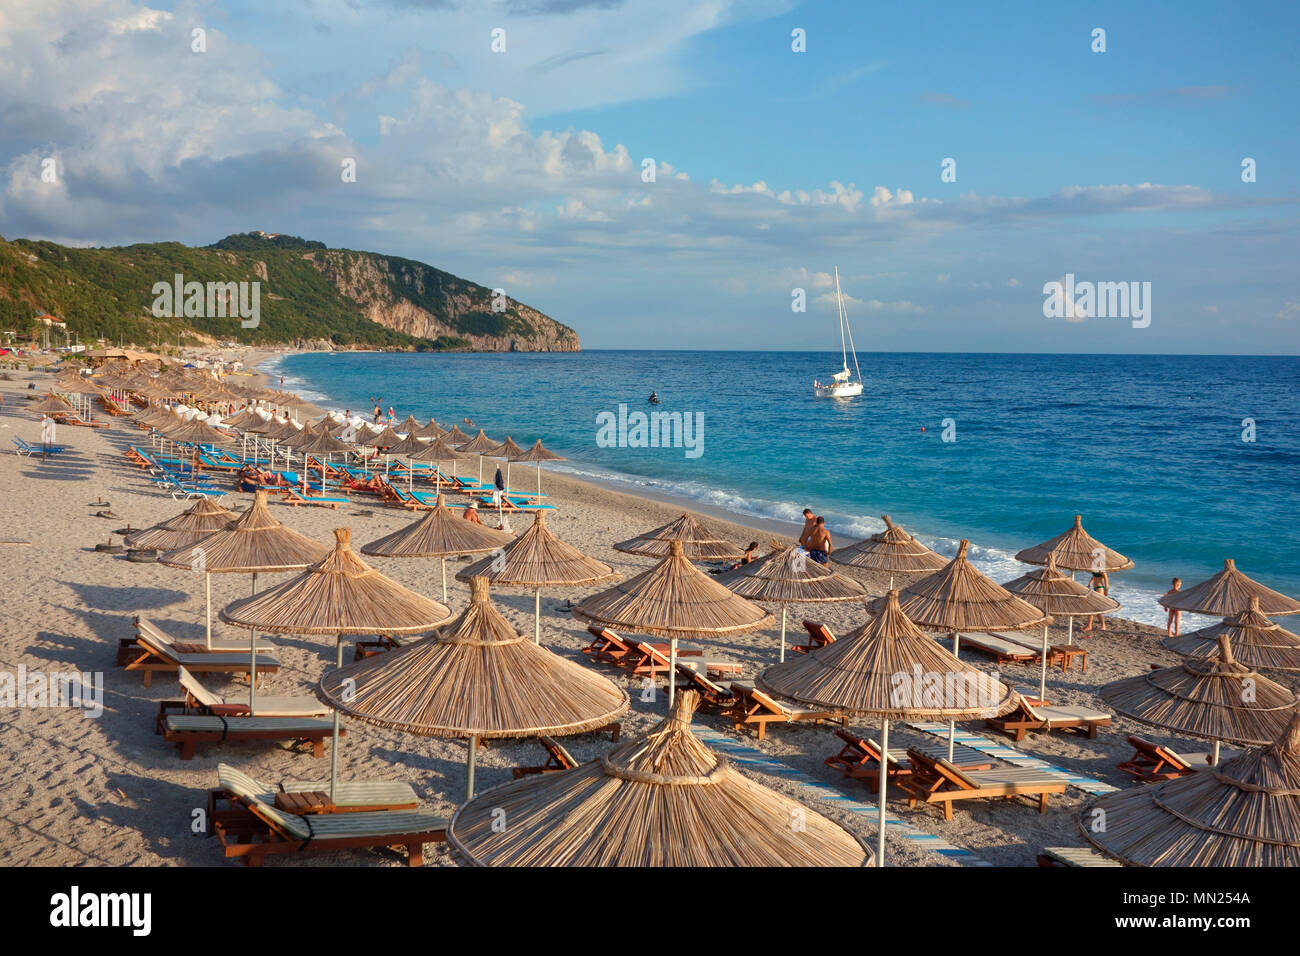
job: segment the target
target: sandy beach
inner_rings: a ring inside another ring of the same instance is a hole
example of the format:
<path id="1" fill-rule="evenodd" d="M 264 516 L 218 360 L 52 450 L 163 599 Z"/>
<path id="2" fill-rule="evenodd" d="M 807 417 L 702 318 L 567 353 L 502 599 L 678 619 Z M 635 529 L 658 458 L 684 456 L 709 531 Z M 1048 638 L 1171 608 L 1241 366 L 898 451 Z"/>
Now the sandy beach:
<path id="1" fill-rule="evenodd" d="M 145 441 L 145 434 L 121 418 L 105 429 L 62 427 L 56 439 L 69 451 L 46 460 L 12 454 L 12 437 L 39 444 L 40 424 L 24 411 L 29 381 L 46 382 L 47 373 L 12 372 L 0 385 L 0 483 L 5 487 L 0 565 L 6 626 L 0 634 L 0 664 L 5 670 L 102 672 L 105 710 L 97 720 L 72 707 L 0 710 L 6 745 L 0 752 L 0 862 L 10 865 L 225 865 L 218 841 L 193 832 L 196 811 L 203 808 L 219 762 L 230 762 L 260 780 L 328 778 L 329 761 L 279 745 L 208 745 L 187 762 L 153 730 L 159 701 L 179 696 L 175 678 L 159 674 L 149 688 L 114 664 L 117 642 L 133 634 L 132 615 L 143 614 L 179 640 L 202 640 L 204 608 L 200 576 L 93 550 L 97 543 L 122 541 L 116 529 L 148 527 L 189 507 L 157 491 L 122 455 L 128 444 Z M 890 810 L 909 826 L 999 866 L 1031 866 L 1044 846 L 1083 846 L 1074 817 L 1087 794 L 1072 786 L 1052 799 L 1045 815 L 1024 801 L 967 801 L 945 822 L 939 809 L 893 801 Z M 804 787 L 810 781 L 867 805 L 875 801 L 865 786 L 823 765 L 841 746 L 830 726 L 771 725 L 763 742 L 713 713 L 696 715 L 697 725 L 754 750 L 799 776 L 741 765 L 742 772 L 796 797 L 866 840 L 874 836 L 874 814 L 853 811 Z M 652 560 L 618 553 L 611 544 L 671 520 L 684 510 L 673 502 L 641 498 L 546 471 L 542 483 L 559 510 L 548 522 L 555 534 L 628 577 L 652 565 Z M 428 808 L 450 816 L 465 790 L 465 742 L 418 738 L 350 721 L 340 749 L 340 777 L 408 781 Z M 1180 660 L 1158 644 L 1162 631 L 1116 618 L 1106 633 L 1083 640 L 1088 666 L 1048 672 L 1048 695 L 1054 703 L 1097 706 L 1096 689 L 1106 682 Z M 1032 733 L 1016 749 L 1121 789 L 1136 785 L 1114 766 L 1132 753 L 1125 736 L 1134 733 L 1182 749 L 1207 750 L 1207 743 L 1180 740 L 1119 717 L 1093 741 L 1071 733 Z M 542 643 L 627 685 L 633 703 L 621 732 L 634 736 L 663 718 L 666 697 L 661 686 L 653 701 L 642 700 L 642 684 L 579 653 L 589 640 L 584 626 L 559 607 L 599 589 L 543 593 Z M 331 529 L 349 526 L 357 543 L 367 542 L 412 522 L 411 513 L 359 499 L 337 511 L 272 503 L 274 517 L 321 541 L 329 540 Z M 263 686 L 276 695 L 305 693 L 333 661 L 333 640 L 274 635 L 261 642 L 283 665 Z M 541 763 L 544 755 L 536 740 L 495 741 L 479 753 L 478 791 L 509 780 L 513 766 Z M 741 663 L 748 679 L 777 659 L 777 629 L 721 641 L 702 641 L 708 652 Z M 841 636 L 865 621 L 860 604 L 790 607 L 791 636 L 802 639 L 801 619 L 820 620 Z M 440 598 L 438 561 L 369 559 L 386 574 L 421 593 Z M 278 865 L 402 865 L 404 857 L 393 850 L 304 855 Z M 900 833 L 890 837 L 890 863 L 911 866 L 961 865 Z M 707 523 L 729 541 L 766 543 L 780 527 L 755 527 L 713 514 Z M 533 595 L 502 590 L 491 596 L 514 624 L 531 633 Z M 250 593 L 247 575 L 213 576 L 213 609 Z M 609 734 L 591 733 L 564 741 L 580 761 L 609 749 Z M 1037 689 L 1038 668 L 1008 664 L 1000 675 L 1019 689 Z M 456 614 L 467 604 L 468 588 L 451 577 L 466 561 L 448 560 L 449 603 Z M 873 595 L 884 594 L 888 578 L 834 566 L 862 582 Z M 426 847 L 426 865 L 452 865 L 442 844 Z M 920 731 L 898 728 L 890 746 L 928 739 Z M 1010 740 L 973 722 L 961 726 L 1009 745 Z M 241 686 L 208 676 L 204 683 L 222 693 Z M 532 487 L 532 471 L 515 465 L 518 487 Z M 963 660 L 990 671 L 989 659 L 962 651 Z M 232 639 L 246 636 L 216 623 L 213 636 Z M 232 493 L 225 504 L 246 507 L 252 496 Z M 1064 622 L 1049 634 L 1053 644 L 1066 642 Z M 870 720 L 853 726 L 871 737 L 879 730 Z M 263 587 L 286 580 L 286 575 L 268 575 Z M 109 501 L 113 519 L 94 516 Z M 514 530 L 522 531 L 530 518 L 514 518 Z M 1188 614 L 1185 629 L 1205 623 Z M 265 356 L 245 354 L 249 366 Z"/>

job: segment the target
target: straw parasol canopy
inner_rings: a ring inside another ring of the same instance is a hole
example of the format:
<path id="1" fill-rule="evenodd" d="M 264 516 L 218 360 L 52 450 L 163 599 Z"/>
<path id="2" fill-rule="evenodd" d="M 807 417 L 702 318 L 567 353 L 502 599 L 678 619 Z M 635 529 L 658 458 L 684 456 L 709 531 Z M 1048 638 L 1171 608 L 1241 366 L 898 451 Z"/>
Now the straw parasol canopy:
<path id="1" fill-rule="evenodd" d="M 1275 740 L 1289 721 L 1298 699 L 1289 690 L 1236 661 L 1226 634 L 1219 634 L 1216 659 L 1199 658 L 1106 684 L 1099 692 L 1099 697 L 1121 714 L 1143 723 L 1215 742 L 1225 741 L 1253 745 L 1264 744 Z"/>
<path id="2" fill-rule="evenodd" d="M 537 496 L 541 498 L 541 462 L 550 461 L 566 461 L 567 459 L 545 448 L 539 438 L 529 449 L 511 460 L 515 462 L 532 463 L 536 465 L 537 477 Z"/>
<path id="3" fill-rule="evenodd" d="M 412 433 L 395 444 L 385 449 L 385 455 L 399 457 L 410 456 L 422 451 L 427 447 L 427 443 Z"/>
<path id="4" fill-rule="evenodd" d="M 1183 656 L 1214 659 L 1218 652 L 1218 638 L 1222 635 L 1228 638 L 1235 658 L 1242 664 L 1253 668 L 1293 672 L 1300 671 L 1300 636 L 1285 630 L 1260 612 L 1258 597 L 1252 595 L 1249 608 L 1218 623 L 1177 637 L 1168 637 L 1161 642 L 1163 646 Z"/>
<path id="5" fill-rule="evenodd" d="M 490 601 L 486 579 L 479 577 L 472 579 L 470 605 L 437 636 L 358 661 L 322 677 L 315 691 L 320 699 L 343 714 L 381 727 L 424 736 L 480 738 L 508 738 L 576 734 L 607 726 L 629 709 L 628 694 L 603 675 L 526 640 Z"/>
<path id="6" fill-rule="evenodd" d="M 967 556 L 969 541 L 962 539 L 956 556 L 941 570 L 900 590 L 899 600 L 902 610 L 910 620 L 921 627 L 957 633 L 964 631 L 982 632 L 1022 629 L 1050 624 L 1052 619 L 1048 614 L 995 583 L 971 564 Z M 873 604 L 873 612 L 882 604 L 883 598 Z"/>
<path id="7" fill-rule="evenodd" d="M 433 434 L 428 437 L 442 437 L 446 440 L 448 444 L 458 447 L 471 441 L 471 438 L 460 429 L 458 425 L 454 425 L 451 429 L 445 432 L 431 419 L 429 425 L 438 430 L 438 434 Z"/>
<path id="8" fill-rule="evenodd" d="M 171 441 L 198 444 L 229 445 L 238 441 L 232 435 L 209 426 L 200 418 L 195 418 L 187 422 L 179 422 L 175 426 L 165 429 L 163 435 Z"/>
<path id="9" fill-rule="evenodd" d="M 350 548 L 350 529 L 335 529 L 336 547 L 298 576 L 274 588 L 227 605 L 219 614 L 221 620 L 232 625 L 279 633 L 316 635 L 421 633 L 432 629 L 450 617 L 449 608 L 402 586 L 362 561 Z"/>
<path id="10" fill-rule="evenodd" d="M 440 437 L 422 445 L 424 446 L 416 453 L 409 456 L 414 460 L 439 462 L 464 460 L 469 457 L 445 441 Z"/>
<path id="11" fill-rule="evenodd" d="M 626 631 L 670 638 L 669 706 L 675 697 L 677 640 L 684 637 L 712 637 L 750 632 L 770 625 L 774 619 L 770 613 L 735 593 L 696 567 L 686 558 L 680 541 L 671 541 L 669 554 L 653 567 L 583 601 L 572 610 L 573 615 L 589 622 Z"/>
<path id="12" fill-rule="evenodd" d="M 71 406 L 63 399 L 51 393 L 47 393 L 41 400 L 27 406 L 27 410 L 35 414 L 64 413 L 71 411 Z"/>
<path id="13" fill-rule="evenodd" d="M 124 539 L 125 545 L 131 550 L 154 549 L 161 551 L 170 551 L 188 547 L 215 531 L 227 526 L 239 516 L 208 497 L 201 497 L 187 510 Z"/>
<path id="14" fill-rule="evenodd" d="M 209 573 L 244 573 L 277 572 L 303 569 L 325 557 L 329 550 L 326 546 L 284 525 L 271 516 L 267 504 L 267 492 L 263 490 L 256 493 L 251 507 L 227 526 L 208 535 L 193 546 L 162 554 L 158 562 L 168 566 L 188 569 L 201 566 Z"/>
<path id="15" fill-rule="evenodd" d="M 1141 866 L 1300 867 L 1300 715 L 1293 715 L 1271 746 L 1248 751 L 1218 768 L 1207 769 L 1151 786 L 1128 789 L 1090 801 L 1079 812 L 1078 823 L 1086 839 L 1107 855 L 1127 864 Z M 1105 827 L 1097 827 L 1098 810 L 1104 813 Z"/>
<path id="16" fill-rule="evenodd" d="M 898 591 L 892 588 L 882 600 L 879 613 L 862 627 L 843 638 L 799 658 L 771 666 L 761 673 L 755 683 L 766 691 L 807 704 L 851 714 L 880 718 L 883 749 L 888 749 L 889 721 L 909 719 L 959 719 L 1000 716 L 1016 709 L 1019 695 L 999 681 L 968 665 L 926 636 L 902 611 Z M 877 865 L 884 865 L 887 774 L 880 775 Z"/>
<path id="17" fill-rule="evenodd" d="M 690 690 L 682 695 L 673 713 L 644 736 L 622 744 L 603 757 L 567 771 L 538 775 L 502 785 L 459 807 L 448 829 L 448 841 L 461 863 L 488 866 L 750 867 L 787 866 L 862 866 L 871 856 L 851 834 L 821 815 L 735 771 L 728 760 L 706 747 L 689 729 L 698 696 Z M 510 824 L 504 828 L 495 823 L 503 811 Z"/>
<path id="18" fill-rule="evenodd" d="M 367 435 L 363 438 L 359 440 L 359 444 L 381 448 L 387 448 L 397 444 L 402 438 L 390 427 L 387 426 L 378 433 L 371 435 Z"/>
<path id="19" fill-rule="evenodd" d="M 505 440 L 494 448 L 485 453 L 491 457 L 503 458 L 509 461 L 517 460 L 518 456 L 524 454 L 524 450 L 508 436 Z"/>
<path id="20" fill-rule="evenodd" d="M 675 540 L 682 544 L 684 554 L 693 561 L 727 560 L 741 557 L 744 553 L 742 549 L 719 538 L 690 514 L 684 514 L 674 521 L 625 541 L 613 545 L 615 550 L 626 553 L 662 558 L 671 553 L 670 543 Z"/>
<path id="21" fill-rule="evenodd" d="M 839 602 L 864 599 L 867 591 L 853 579 L 841 576 L 807 557 L 807 552 L 796 546 L 782 546 L 774 541 L 769 555 L 718 576 L 717 581 L 739 595 L 753 601 L 779 604 L 781 608 L 781 640 L 779 660 L 785 661 L 787 604 Z"/>
<path id="22" fill-rule="evenodd" d="M 411 434 L 417 437 L 432 439 L 442 437 L 447 437 L 449 433 L 445 432 L 436 422 L 432 417 L 425 425 L 411 431 Z M 457 429 L 452 429 L 457 433 L 457 437 L 453 440 L 449 439 L 449 443 L 455 445 L 467 438 Z"/>
<path id="23" fill-rule="evenodd" d="M 886 526 L 885 530 L 847 547 L 836 549 L 830 556 L 832 561 L 848 566 L 897 573 L 935 572 L 946 566 L 948 560 L 921 544 L 901 527 L 894 524 L 888 514 L 881 516 Z"/>
<path id="24" fill-rule="evenodd" d="M 1106 546 L 1083 530 L 1081 515 L 1075 515 L 1073 526 L 1065 532 L 1045 542 L 1018 552 L 1014 557 L 1021 562 L 1040 565 L 1045 564 L 1049 556 L 1054 556 L 1057 568 L 1074 571 L 1120 571 L 1132 568 L 1134 564 L 1129 558 Z"/>
<path id="25" fill-rule="evenodd" d="M 501 443 L 495 441 L 486 436 L 481 428 L 476 436 L 459 447 L 461 451 L 472 454 L 484 455 L 489 453 L 493 449 L 498 447 Z"/>
<path id="26" fill-rule="evenodd" d="M 443 602 L 447 602 L 445 560 L 448 556 L 489 552 L 505 547 L 514 541 L 513 535 L 462 518 L 447 507 L 445 495 L 439 494 L 434 508 L 426 512 L 412 524 L 363 546 L 360 552 L 370 556 L 403 558 L 414 557 L 436 557 L 442 559 Z"/>
<path id="27" fill-rule="evenodd" d="M 1300 613 L 1300 603 L 1253 580 L 1237 569 L 1233 559 L 1226 559 L 1223 570 L 1206 580 L 1188 589 L 1175 592 L 1172 597 L 1162 596 L 1158 602 L 1168 609 L 1208 614 L 1224 617 L 1250 609 L 1250 598 L 1256 597 L 1261 614 L 1276 616 Z"/>
<path id="28" fill-rule="evenodd" d="M 531 588 L 535 591 L 535 640 L 540 643 L 540 590 L 544 587 L 573 587 L 603 583 L 618 577 L 611 567 L 591 558 L 554 535 L 547 527 L 544 512 L 537 511 L 531 528 L 497 552 L 468 566 L 457 573 L 456 579 L 465 582 L 476 576 L 484 576 L 494 586 Z"/>
<path id="29" fill-rule="evenodd" d="M 407 434 L 420 430 L 425 427 L 409 413 L 407 418 L 392 427 L 395 432 Z"/>

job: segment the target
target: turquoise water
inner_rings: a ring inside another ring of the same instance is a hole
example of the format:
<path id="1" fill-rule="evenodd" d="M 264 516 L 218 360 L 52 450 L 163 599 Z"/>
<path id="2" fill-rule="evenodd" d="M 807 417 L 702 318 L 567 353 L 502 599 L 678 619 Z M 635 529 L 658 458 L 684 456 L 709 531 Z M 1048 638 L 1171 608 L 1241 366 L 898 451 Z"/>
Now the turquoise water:
<path id="1" fill-rule="evenodd" d="M 1027 569 L 1011 558 L 1015 551 L 1064 531 L 1078 512 L 1093 535 L 1134 559 L 1136 569 L 1112 576 L 1113 595 L 1139 620 L 1164 622 L 1155 600 L 1175 574 L 1192 584 L 1219 569 L 1225 556 L 1268 585 L 1296 595 L 1300 586 L 1300 357 L 861 354 L 866 390 L 861 398 L 838 400 L 814 399 L 810 383 L 838 366 L 838 353 L 590 351 L 564 354 L 303 354 L 278 359 L 272 369 L 322 403 L 368 414 L 371 396 L 398 412 L 450 423 L 469 417 L 495 439 L 509 434 L 525 446 L 537 438 L 571 460 L 560 469 L 705 502 L 744 515 L 796 520 L 805 504 L 824 516 L 841 542 L 880 530 L 885 512 L 941 553 L 953 554 L 959 537 L 971 538 L 974 560 L 997 580 L 1006 581 Z M 658 411 L 688 414 L 703 424 L 699 457 L 688 457 L 687 448 L 604 447 L 598 440 L 598 414 L 647 411 L 650 391 L 660 394 Z M 1243 419 L 1254 420 L 1254 441 L 1243 441 Z"/>

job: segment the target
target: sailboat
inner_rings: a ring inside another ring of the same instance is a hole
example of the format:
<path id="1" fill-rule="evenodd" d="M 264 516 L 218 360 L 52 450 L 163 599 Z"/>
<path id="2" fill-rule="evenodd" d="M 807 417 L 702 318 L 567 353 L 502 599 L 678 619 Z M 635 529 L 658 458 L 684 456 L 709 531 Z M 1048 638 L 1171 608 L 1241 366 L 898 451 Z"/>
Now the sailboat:
<path id="1" fill-rule="evenodd" d="M 836 296 L 842 347 L 842 369 L 832 375 L 830 382 L 814 381 L 814 392 L 816 397 L 844 398 L 861 395 L 864 390 L 858 361 L 846 312 L 844 308 L 837 267 L 835 271 Z M 847 364 L 847 355 L 850 350 L 854 355 L 854 372 L 851 372 Z M 857 380 L 852 380 L 855 371 Z"/>

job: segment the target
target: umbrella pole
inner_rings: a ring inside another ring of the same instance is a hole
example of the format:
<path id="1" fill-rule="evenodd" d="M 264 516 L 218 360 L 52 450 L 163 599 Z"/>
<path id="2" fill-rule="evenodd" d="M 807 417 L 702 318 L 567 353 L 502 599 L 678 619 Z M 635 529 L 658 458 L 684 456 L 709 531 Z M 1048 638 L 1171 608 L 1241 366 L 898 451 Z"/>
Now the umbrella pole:
<path id="1" fill-rule="evenodd" d="M 211 594 L 210 573 L 205 570 L 206 617 L 206 642 L 208 650 L 212 651 L 211 622 Z"/>
<path id="2" fill-rule="evenodd" d="M 956 632 L 952 633 L 953 641 L 953 655 L 958 657 L 960 637 L 960 634 Z"/>
<path id="3" fill-rule="evenodd" d="M 1073 616 L 1068 617 L 1068 643 L 1072 645 L 1073 643 Z"/>
<path id="4" fill-rule="evenodd" d="M 444 555 L 441 559 L 441 569 L 442 585 L 443 603 L 446 604 L 448 600 L 446 576 L 446 566 L 445 568 L 446 559 Z"/>
<path id="5" fill-rule="evenodd" d="M 1048 655 L 1048 630 L 1045 625 L 1043 631 L 1042 658 L 1040 684 L 1040 700 L 1045 700 L 1045 683 Z"/>
<path id="6" fill-rule="evenodd" d="M 669 696 L 668 705 L 670 712 L 673 706 L 675 695 L 675 678 L 677 658 L 677 637 L 673 636 L 670 641 L 670 660 L 669 683 Z"/>
<path id="7" fill-rule="evenodd" d="M 540 645 L 540 588 L 535 590 L 535 644 Z"/>
<path id="8" fill-rule="evenodd" d="M 783 602 L 782 607 L 781 634 L 781 638 L 779 662 L 784 662 L 785 656 L 786 636 L 787 614 L 787 607 Z"/>
<path id="9" fill-rule="evenodd" d="M 467 801 L 473 798 L 474 792 L 476 757 L 478 740 L 478 736 L 470 736 L 467 766 L 467 786 L 466 797 Z"/>
<path id="10" fill-rule="evenodd" d="M 256 666 L 256 629 L 250 629 L 250 715 L 256 716 L 255 702 L 257 673 Z"/>
<path id="11" fill-rule="evenodd" d="M 889 719 L 882 719 L 882 763 L 879 775 L 879 807 L 876 864 L 877 867 L 883 867 L 885 863 L 886 805 L 888 751 L 889 735 Z"/>
<path id="12" fill-rule="evenodd" d="M 955 745 L 955 720 L 949 720 L 948 758 L 949 762 L 953 761 Z"/>
<path id="13" fill-rule="evenodd" d="M 1220 755 L 1220 741 L 1215 739 L 1211 759 L 1211 765 L 1216 767 L 1219 763 Z"/>
<path id="14" fill-rule="evenodd" d="M 332 804 L 335 800 L 339 751 L 340 712 L 336 707 L 333 714 L 333 743 L 331 757 L 330 799 Z M 340 669 L 343 665 L 343 635 L 339 634 L 336 638 L 336 666 Z"/>
<path id="15" fill-rule="evenodd" d="M 541 498 L 541 479 L 540 481 L 541 472 L 540 463 L 536 464 L 537 478 L 537 495 L 539 503 Z"/>

